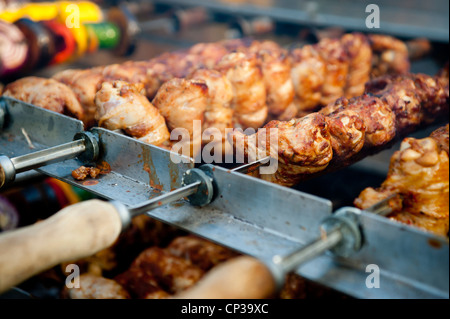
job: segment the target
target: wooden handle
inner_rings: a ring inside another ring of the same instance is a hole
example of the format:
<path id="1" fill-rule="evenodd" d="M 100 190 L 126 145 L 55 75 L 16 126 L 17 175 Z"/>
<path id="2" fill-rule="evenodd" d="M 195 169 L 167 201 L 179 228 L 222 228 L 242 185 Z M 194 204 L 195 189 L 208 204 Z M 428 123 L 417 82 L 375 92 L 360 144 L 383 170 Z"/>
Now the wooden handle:
<path id="1" fill-rule="evenodd" d="M 220 265 L 213 269 L 193 287 L 175 296 L 174 298 L 181 299 L 261 299 L 270 297 L 276 290 L 276 284 L 272 275 L 268 268 L 257 259 L 247 256 L 243 256 L 231 260 Z"/>
<path id="2" fill-rule="evenodd" d="M 86 257 L 112 245 L 119 235 L 122 227 L 120 218 L 114 206 L 109 203 L 98 200 L 92 200 L 67 207 L 49 218 L 39 223 L 0 235 L 0 293 L 34 275 L 63 262 Z"/>

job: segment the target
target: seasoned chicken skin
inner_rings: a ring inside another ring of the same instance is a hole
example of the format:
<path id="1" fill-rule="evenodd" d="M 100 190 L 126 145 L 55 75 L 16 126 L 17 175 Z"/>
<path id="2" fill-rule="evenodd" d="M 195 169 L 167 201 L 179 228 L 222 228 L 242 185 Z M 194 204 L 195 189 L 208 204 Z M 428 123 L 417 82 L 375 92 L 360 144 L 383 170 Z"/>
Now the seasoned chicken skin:
<path id="1" fill-rule="evenodd" d="M 214 134 L 214 132 L 208 132 L 212 129 L 216 129 L 221 133 L 222 137 L 221 143 L 223 144 L 226 140 L 225 128 L 233 128 L 233 109 L 231 108 L 231 104 L 233 97 L 233 91 L 231 82 L 223 75 L 217 71 L 206 69 L 201 69 L 196 71 L 191 75 L 191 79 L 196 80 L 203 81 L 208 88 L 207 103 L 204 115 L 204 119 L 202 125 L 202 131 L 206 132 L 205 136 L 210 135 L 207 133 Z M 210 142 L 207 137 L 203 142 Z"/>
<path id="2" fill-rule="evenodd" d="M 76 96 L 84 110 L 85 116 L 83 120 L 87 128 L 94 126 L 96 124 L 95 115 L 97 107 L 95 103 L 95 95 L 100 88 L 104 78 L 102 74 L 102 68 L 94 68 L 89 70 L 83 70 L 71 69 L 62 71 L 54 75 L 53 79 L 65 84 L 71 89 Z"/>
<path id="3" fill-rule="evenodd" d="M 323 82 L 321 89 L 321 95 L 320 105 L 326 105 L 343 96 L 346 88 L 350 60 L 345 46 L 343 46 L 340 39 L 325 39 L 316 44 L 318 52 L 326 62 L 325 65 L 325 72 Z"/>
<path id="4" fill-rule="evenodd" d="M 375 34 L 371 34 L 367 36 L 373 52 L 371 76 L 376 77 L 387 74 L 403 74 L 409 72 L 410 65 L 408 49 L 407 45 L 403 42 L 391 36 Z"/>
<path id="5" fill-rule="evenodd" d="M 297 100 L 298 112 L 297 116 L 307 114 L 341 97 L 351 98 L 360 95 L 364 92 L 364 84 L 369 80 L 372 60 L 372 50 L 366 36 L 359 33 L 345 34 L 341 39 L 324 39 L 314 45 L 308 45 L 294 50 L 290 52 L 291 68 L 291 75 L 295 88 Z"/>
<path id="6" fill-rule="evenodd" d="M 351 98 L 362 94 L 364 84 L 368 81 L 370 74 L 377 75 L 394 73 L 403 74 L 409 70 L 408 49 L 404 43 L 392 37 L 377 35 L 366 36 L 359 33 L 346 34 L 338 39 L 323 39 L 318 43 L 288 52 L 272 41 L 230 40 L 213 43 L 200 43 L 188 49 L 163 54 L 147 61 L 132 61 L 84 70 L 67 70 L 56 74 L 53 78 L 70 87 L 75 94 L 83 109 L 85 126 L 90 127 L 96 125 L 96 112 L 95 95 L 103 82 L 111 82 L 117 80 L 143 85 L 148 99 L 153 100 L 163 85 L 174 78 L 192 79 L 192 74 L 198 70 L 215 70 L 221 72 L 231 84 L 232 99 L 230 111 L 226 100 L 221 108 L 216 101 L 207 105 L 215 104 L 212 112 L 209 108 L 205 114 L 202 131 L 215 127 L 222 131 L 224 127 L 258 128 L 271 119 L 288 120 L 308 114 L 341 97 Z M 214 92 L 227 92 L 230 88 L 225 81 L 217 81 L 218 77 L 211 74 L 200 76 Z M 68 104 L 67 113 L 80 117 L 71 103 Z M 164 92 L 158 95 L 171 99 Z M 233 123 L 229 125 L 229 117 L 231 113 Z M 196 138 L 193 144 L 197 145 L 200 139 Z M 171 118 L 165 118 L 169 122 L 175 121 Z M 209 93 L 210 103 L 213 94 Z M 224 117 L 219 121 L 219 115 Z"/>
<path id="7" fill-rule="evenodd" d="M 78 119 L 83 120 L 84 116 L 84 111 L 73 91 L 66 85 L 55 80 L 36 77 L 31 76 L 20 79 L 9 84 L 5 88 L 2 96 L 8 96 L 55 112 L 64 114 L 75 117 Z"/>
<path id="8" fill-rule="evenodd" d="M 235 121 L 235 125 L 245 128 L 257 128 L 262 126 L 267 118 L 268 110 L 266 103 L 266 90 L 263 77 L 256 55 L 248 53 L 237 52 L 226 55 L 217 65 L 217 69 L 225 75 L 231 83 L 233 87 L 233 99 L 231 104 L 234 111 Z"/>
<path id="9" fill-rule="evenodd" d="M 296 95 L 298 102 L 298 113 L 300 116 L 314 111 L 320 104 L 322 94 L 321 89 L 325 80 L 326 66 L 326 62 L 314 46 L 309 45 L 298 49 L 293 50 L 290 55 L 292 65 L 291 72 L 291 76 L 295 89 Z"/>
<path id="10" fill-rule="evenodd" d="M 366 36 L 360 33 L 344 34 L 341 39 L 342 46 L 343 46 L 349 60 L 348 65 L 348 72 L 344 92 L 344 97 L 349 98 L 358 96 L 363 94 L 365 89 L 365 85 L 370 79 L 371 65 L 373 56 L 372 49 Z M 408 69 L 403 72 L 410 71 Z"/>
<path id="11" fill-rule="evenodd" d="M 262 42 L 254 41 L 250 47 L 241 50 L 255 53 L 257 58 L 260 62 L 264 82 L 266 90 L 266 103 L 270 114 L 275 117 L 283 115 L 288 117 L 296 114 L 285 115 L 291 110 L 286 110 L 290 107 L 296 109 L 296 105 L 292 105 L 295 94 L 294 86 L 291 77 L 291 66 L 287 50 L 282 49 L 279 45 L 271 41 L 264 41 Z"/>
<path id="12" fill-rule="evenodd" d="M 190 154 L 184 154 L 194 157 L 200 152 L 202 140 L 201 132 L 202 124 L 204 120 L 204 114 L 207 108 L 208 102 L 208 88 L 205 82 L 201 80 L 188 80 L 175 78 L 163 84 L 152 102 L 166 120 L 169 128 L 172 131 L 176 129 L 184 129 L 188 135 L 189 150 Z M 200 130 L 195 130 L 195 124 L 199 124 Z M 186 137 L 184 137 L 183 141 L 186 141 Z"/>
<path id="13" fill-rule="evenodd" d="M 378 80 L 371 82 L 367 85 L 369 93 L 349 100 L 345 98 L 338 99 L 335 103 L 330 104 L 318 113 L 312 113 L 305 117 L 288 121 L 271 121 L 264 128 L 276 129 L 261 135 L 254 134 L 249 136 L 235 130 L 229 135 L 229 140 L 238 152 L 242 153 L 251 160 L 256 160 L 248 156 L 253 153 L 257 158 L 261 158 L 278 154 L 278 168 L 275 174 L 263 174 L 261 178 L 280 184 L 288 186 L 294 185 L 307 176 L 322 171 L 335 169 L 352 164 L 355 161 L 386 146 L 396 138 L 404 135 L 418 127 L 422 123 L 427 123 L 432 119 L 448 112 L 448 92 L 440 86 L 440 79 L 422 74 L 412 74 L 405 76 L 394 76 L 383 81 L 383 86 L 377 86 Z M 277 151 L 274 153 L 274 145 L 270 145 L 269 138 L 273 141 L 273 135 L 277 133 Z M 431 106 L 429 102 L 429 95 L 430 91 L 440 96 L 434 96 L 435 105 Z M 405 113 L 405 110 L 410 110 L 411 114 Z"/>
<path id="14" fill-rule="evenodd" d="M 161 145 L 168 141 L 170 136 L 164 119 L 159 112 L 146 98 L 142 93 L 142 86 L 135 85 L 120 81 L 106 82 L 102 83 L 101 89 L 96 93 L 95 102 L 97 106 L 96 117 L 100 126 L 112 130 L 121 129 L 127 134 L 143 142 L 155 145 Z"/>
<path id="15" fill-rule="evenodd" d="M 102 73 L 105 81 L 109 81 L 118 80 L 127 82 L 133 84 L 142 84 L 145 90 L 145 94 L 150 101 L 153 98 L 157 90 L 162 84 L 160 76 L 157 74 L 164 72 L 160 65 L 146 61 L 128 61 L 122 64 L 117 64 L 109 65 L 103 68 Z"/>
<path id="16" fill-rule="evenodd" d="M 392 219 L 415 226 L 442 236 L 448 236 L 449 224 L 449 159 L 448 154 L 434 137 L 420 139 L 410 138 L 404 139 L 399 150 L 392 157 L 387 178 L 378 189 L 368 188 L 363 191 L 355 201 L 355 206 L 365 209 L 395 193 L 397 198 L 393 207 L 393 212 L 388 216 Z M 448 135 L 448 124 L 447 127 L 433 133 L 433 137 L 443 133 Z M 448 139 L 445 146 L 448 150 Z"/>

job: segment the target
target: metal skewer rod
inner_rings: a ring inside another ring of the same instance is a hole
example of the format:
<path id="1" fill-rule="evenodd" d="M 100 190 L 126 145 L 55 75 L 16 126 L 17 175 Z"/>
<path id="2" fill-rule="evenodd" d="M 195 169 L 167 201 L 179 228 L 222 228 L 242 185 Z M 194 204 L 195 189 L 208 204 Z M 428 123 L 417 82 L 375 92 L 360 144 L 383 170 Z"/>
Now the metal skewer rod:
<path id="1" fill-rule="evenodd" d="M 27 170 L 45 165 L 50 163 L 54 161 L 61 161 L 67 159 L 73 158 L 80 154 L 86 150 L 86 146 L 83 139 L 81 139 L 39 151 L 16 157 L 10 159 L 15 168 L 16 174 Z"/>
<path id="2" fill-rule="evenodd" d="M 266 156 L 266 157 L 259 159 L 249 163 L 245 164 L 242 165 L 232 169 L 229 171 L 234 172 L 245 173 L 251 170 L 253 170 L 261 166 L 267 162 L 270 161 L 271 156 Z"/>
<path id="3" fill-rule="evenodd" d="M 328 250 L 336 246 L 342 239 L 342 232 L 338 229 L 336 229 L 327 234 L 326 239 L 320 238 L 311 243 L 299 250 L 291 253 L 285 256 L 275 255 L 272 260 L 274 264 L 280 267 L 283 273 L 288 273 L 294 270 L 301 265 L 306 262 L 322 254 Z"/>
<path id="4" fill-rule="evenodd" d="M 75 134 L 74 141 L 24 155 L 12 158 L 5 156 L 0 156 L 0 188 L 10 182 L 14 181 L 16 174 L 53 163 L 58 162 L 77 157 L 81 160 L 85 162 L 95 161 L 99 154 L 99 148 L 97 138 L 92 134 L 88 132 Z"/>

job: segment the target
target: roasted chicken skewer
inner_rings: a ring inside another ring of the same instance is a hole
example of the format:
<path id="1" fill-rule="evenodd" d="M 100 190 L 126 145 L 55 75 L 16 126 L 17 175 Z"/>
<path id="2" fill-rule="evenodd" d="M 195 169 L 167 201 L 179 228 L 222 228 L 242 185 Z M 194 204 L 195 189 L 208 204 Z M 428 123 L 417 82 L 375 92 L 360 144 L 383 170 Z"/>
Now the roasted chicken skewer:
<path id="1" fill-rule="evenodd" d="M 95 90 L 106 80 L 121 80 L 132 83 L 144 84 L 146 95 L 152 101 L 163 83 L 175 78 L 189 78 L 197 69 L 216 69 L 226 76 L 234 84 L 232 107 L 236 114 L 234 124 L 238 126 L 256 128 L 263 125 L 269 113 L 272 118 L 291 119 L 298 114 L 303 115 L 342 96 L 351 97 L 362 94 L 364 84 L 369 78 L 371 74 L 404 73 L 409 70 L 408 50 L 404 43 L 394 38 L 386 36 L 366 36 L 356 33 L 344 35 L 341 39 L 326 39 L 316 44 L 289 52 L 273 42 L 267 41 L 262 42 L 241 40 L 224 41 L 216 43 L 199 44 L 187 50 L 167 53 L 148 61 L 129 62 L 84 70 L 67 70 L 56 74 L 53 78 L 73 88 L 86 110 L 86 123 L 91 126 L 95 121 Z"/>
<path id="2" fill-rule="evenodd" d="M 378 151 L 390 145 L 393 141 L 410 132 L 422 124 L 431 122 L 438 117 L 448 112 L 449 85 L 448 77 L 440 75 L 433 77 L 422 74 L 410 74 L 408 75 L 386 76 L 367 83 L 365 95 L 350 99 L 341 98 L 316 113 L 312 113 L 302 118 L 285 121 L 271 121 L 265 126 L 266 134 L 247 135 L 235 130 L 229 137 L 238 152 L 243 150 L 245 156 L 251 161 L 269 155 L 278 159 L 278 170 L 273 174 L 266 174 L 259 176 L 266 180 L 290 187 L 315 173 L 328 171 L 349 165 L 367 155 Z M 238 145 L 245 145 L 241 149 Z"/>
<path id="3" fill-rule="evenodd" d="M 190 140 L 190 156 L 196 156 L 201 149 L 202 139 L 201 133 L 205 132 L 209 135 L 217 129 L 221 134 L 223 149 L 226 153 L 229 145 L 225 141 L 225 129 L 234 127 L 255 128 L 261 127 L 269 117 L 289 119 L 309 113 L 317 107 L 342 96 L 350 97 L 361 93 L 365 82 L 369 79 L 370 73 L 379 74 L 385 72 L 403 73 L 409 70 L 408 52 L 404 43 L 388 36 L 366 36 L 357 33 L 344 35 L 341 39 L 325 39 L 317 44 L 288 52 L 269 40 L 264 42 L 239 40 L 197 45 L 188 50 L 165 54 L 149 61 L 129 62 L 85 70 L 67 70 L 56 74 L 53 78 L 71 88 L 85 110 L 78 118 L 83 119 L 87 127 L 98 124 L 110 129 L 121 129 L 127 134 L 158 146 L 167 146 L 168 130 L 184 129 L 188 132 Z M 141 87 L 133 92 L 134 99 L 117 98 L 120 90 L 106 94 L 112 85 L 102 87 L 102 83 L 123 80 Z M 138 91 L 153 100 L 153 104 L 157 109 L 137 96 Z M 194 134 L 193 125 L 195 120 L 201 121 L 201 132 Z M 33 103 L 39 106 L 47 107 L 45 102 L 34 99 Z M 21 99 L 21 95 L 12 93 L 7 95 Z M 133 113 L 145 115 L 138 119 Z M 114 103 L 105 99 L 114 97 Z M 96 96 L 100 89 L 102 98 Z M 209 142 L 209 138 L 203 138 L 204 143 Z M 155 133 L 150 133 L 151 128 L 156 129 Z M 372 67 L 372 60 L 377 61 Z"/>

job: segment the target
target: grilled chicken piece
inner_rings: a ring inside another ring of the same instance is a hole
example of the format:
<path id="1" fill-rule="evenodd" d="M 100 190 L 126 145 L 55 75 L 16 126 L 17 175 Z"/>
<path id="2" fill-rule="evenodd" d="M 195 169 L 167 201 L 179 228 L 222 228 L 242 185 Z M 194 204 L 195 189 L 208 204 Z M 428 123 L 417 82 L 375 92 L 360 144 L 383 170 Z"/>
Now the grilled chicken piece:
<path id="1" fill-rule="evenodd" d="M 278 171 L 274 174 L 264 174 L 261 178 L 277 183 L 288 186 L 294 185 L 307 176 L 320 171 L 336 169 L 351 164 L 362 157 L 386 147 L 395 137 L 399 138 L 417 127 L 420 123 L 426 123 L 448 111 L 448 92 L 440 86 L 440 81 L 435 78 L 421 74 L 416 75 L 412 74 L 406 76 L 394 77 L 390 80 L 381 88 L 369 82 L 370 93 L 350 100 L 343 98 L 329 105 L 318 113 L 313 113 L 304 118 L 292 120 L 288 122 L 278 121 L 271 121 L 264 128 L 278 129 L 278 141 L 276 147 L 270 144 L 269 138 L 272 142 L 277 131 L 271 130 L 265 134 L 247 136 L 235 130 L 230 136 L 230 142 L 236 147 L 236 151 L 242 153 L 252 161 L 257 159 L 248 155 L 253 154 L 260 158 L 270 155 L 278 154 Z M 439 95 L 432 97 L 436 104 L 432 107 L 428 101 L 430 92 Z M 405 109 L 410 110 L 411 114 L 405 114 Z M 364 136 L 364 145 L 361 144 Z M 405 90 L 405 86 L 411 89 Z"/>
<path id="2" fill-rule="evenodd" d="M 118 283 L 112 279 L 108 279 L 103 277 L 90 274 L 84 274 L 79 277 L 80 283 L 80 288 L 65 288 L 64 294 L 71 299 L 130 299 L 130 296 L 126 290 Z"/>
<path id="3" fill-rule="evenodd" d="M 365 89 L 365 84 L 370 80 L 371 64 L 373 56 L 369 42 L 366 36 L 360 33 L 344 34 L 341 39 L 342 46 L 343 46 L 349 60 L 348 67 L 348 72 L 344 92 L 344 96 L 347 98 L 355 97 L 363 94 Z"/>
<path id="4" fill-rule="evenodd" d="M 287 120 L 305 115 L 312 112 L 342 96 L 349 98 L 362 94 L 364 85 L 367 81 L 371 72 L 375 75 L 395 73 L 405 73 L 409 69 L 408 50 L 404 43 L 391 37 L 375 35 L 369 37 L 358 33 L 346 34 L 339 39 L 322 39 L 318 44 L 287 52 L 275 43 L 270 41 L 230 40 L 214 43 L 200 43 L 186 50 L 166 53 L 147 61 L 133 61 L 85 70 L 69 70 L 58 73 L 54 78 L 72 88 L 85 110 L 85 124 L 89 127 L 95 124 L 95 94 L 102 82 L 117 80 L 144 85 L 146 95 L 149 100 L 153 99 L 163 84 L 175 78 L 187 78 L 198 69 L 214 69 L 224 73 L 232 83 L 233 95 L 234 123 L 236 127 L 260 127 L 266 122 L 269 111 L 271 119 Z"/>
<path id="5" fill-rule="evenodd" d="M 438 139 L 447 145 L 442 147 L 435 138 L 430 137 L 422 139 L 408 138 L 404 139 L 399 150 L 392 157 L 387 178 L 378 189 L 366 188 L 355 201 L 355 206 L 365 209 L 393 194 L 397 194 L 397 200 L 389 217 L 394 220 L 421 228 L 443 236 L 448 236 L 449 224 L 449 160 L 448 153 L 442 149 L 448 148 L 448 140 Z M 448 124 L 447 127 L 434 132 L 432 136 L 436 137 L 443 133 L 448 136 Z"/>
<path id="6" fill-rule="evenodd" d="M 204 114 L 207 108 L 208 102 L 208 88 L 206 84 L 203 80 L 188 80 L 175 78 L 163 84 L 152 102 L 167 121 L 167 124 L 173 135 L 173 130 L 177 129 L 183 139 L 180 145 L 181 150 L 185 150 L 188 142 L 189 144 L 189 154 L 182 154 L 194 157 L 200 152 L 202 140 L 201 131 L 202 124 L 204 120 Z M 197 123 L 201 129 L 198 132 L 194 129 Z M 184 129 L 187 136 L 183 135 L 180 129 Z"/>
<path id="7" fill-rule="evenodd" d="M 170 135 L 164 119 L 158 111 L 147 99 L 143 94 L 142 85 L 135 85 L 120 81 L 115 81 L 111 83 L 107 82 L 102 83 L 101 89 L 96 93 L 95 102 L 97 106 L 96 118 L 100 126 L 112 130 L 121 129 L 127 134 L 143 142 L 159 146 L 162 145 L 169 140 Z"/>
<path id="8" fill-rule="evenodd" d="M 233 128 L 233 110 L 231 107 L 231 103 L 233 96 L 233 90 L 230 81 L 223 75 L 217 71 L 206 69 L 200 69 L 192 74 L 191 79 L 195 81 L 203 81 L 208 87 L 207 103 L 202 126 L 202 139 L 205 144 L 210 142 L 210 138 L 220 132 L 221 136 L 221 140 L 215 139 L 211 142 L 215 144 L 220 144 L 223 150 L 228 146 L 226 139 L 226 128 Z"/>
<path id="9" fill-rule="evenodd" d="M 160 78 L 155 71 L 159 70 L 157 64 L 152 68 L 152 64 L 146 61 L 129 61 L 122 64 L 116 64 L 105 66 L 102 72 L 104 79 L 109 81 L 116 80 L 124 81 L 133 84 L 142 84 L 145 90 L 145 94 L 149 99 L 153 98 L 156 91 L 160 86 L 162 84 Z"/>
<path id="10" fill-rule="evenodd" d="M 296 49 L 291 52 L 290 57 L 292 65 L 291 72 L 291 76 L 295 89 L 296 96 L 298 101 L 298 115 L 300 116 L 314 111 L 320 103 L 322 95 L 321 92 L 321 88 L 325 80 L 326 66 L 326 62 L 314 46 L 308 45 L 301 48 Z"/>
<path id="11" fill-rule="evenodd" d="M 117 277 L 116 280 L 129 290 L 133 291 L 132 285 L 128 281 L 137 285 L 142 284 L 143 280 L 149 284 L 151 284 L 151 288 L 156 287 L 160 287 L 164 290 L 170 293 L 176 293 L 186 289 L 192 286 L 202 277 L 204 273 L 199 267 L 195 266 L 185 259 L 172 255 L 166 250 L 156 247 L 152 247 L 143 251 L 133 262 L 129 270 Z M 154 294 L 153 290 L 150 294 Z"/>
<path id="12" fill-rule="evenodd" d="M 174 239 L 167 248 L 167 251 L 173 255 L 186 259 L 203 270 L 203 271 L 207 271 L 220 263 L 237 256 L 238 254 L 228 249 L 203 239 L 190 235 L 188 236 L 181 236 Z"/>
<path id="13" fill-rule="evenodd" d="M 233 94 L 232 107 L 234 110 L 235 122 L 235 126 L 245 128 L 257 128 L 263 126 L 268 114 L 268 109 L 266 103 L 266 91 L 263 77 L 258 62 L 256 55 L 248 53 L 238 52 L 226 55 L 217 66 L 217 70 L 226 75 L 233 87 Z"/>
<path id="14" fill-rule="evenodd" d="M 271 41 L 265 41 L 261 42 L 255 41 L 247 48 L 242 48 L 242 52 L 248 52 L 255 53 L 257 58 L 260 62 L 263 77 L 266 90 L 266 102 L 270 115 L 276 118 L 277 117 L 282 116 L 292 118 L 295 113 L 292 114 L 292 110 L 296 110 L 296 105 L 293 105 L 293 102 L 295 94 L 294 86 L 291 77 L 291 65 L 287 51 L 283 49 L 277 44 Z"/>
<path id="15" fill-rule="evenodd" d="M 319 53 L 325 62 L 325 69 L 324 80 L 321 89 L 321 96 L 320 105 L 326 105 L 336 100 L 344 95 L 348 74 L 350 60 L 344 46 L 342 44 L 340 39 L 324 39 L 317 44 L 316 46 Z"/>
<path id="16" fill-rule="evenodd" d="M 309 113 L 343 96 L 349 98 L 361 95 L 364 91 L 364 85 L 369 79 L 371 69 L 372 51 L 366 37 L 360 33 L 345 34 L 341 39 L 323 39 L 318 44 L 305 46 L 291 51 L 290 56 L 292 65 L 291 74 L 298 102 L 298 117 Z"/>
<path id="17" fill-rule="evenodd" d="M 357 110 L 347 109 L 340 110 L 342 111 L 329 114 L 325 118 L 325 120 L 329 129 L 331 145 L 333 152 L 333 159 L 337 159 L 344 160 L 351 157 L 359 152 L 364 145 L 366 139 L 365 138 L 367 128 L 364 121 L 365 117 L 361 117 Z"/>
<path id="18" fill-rule="evenodd" d="M 294 119 L 286 122 L 276 121 L 269 122 L 265 127 L 267 130 L 267 134 L 258 136 L 257 134 L 247 135 L 239 131 L 235 130 L 230 135 L 233 144 L 239 153 L 243 145 L 244 156 L 249 162 L 269 155 L 278 157 L 278 169 L 276 174 L 266 174 L 259 176 L 263 179 L 283 185 L 289 184 L 291 179 L 299 175 L 306 174 L 311 174 L 325 169 L 328 165 L 332 158 L 333 153 L 328 126 L 324 116 L 318 113 L 313 113 L 299 119 Z M 277 145 L 272 145 L 270 141 L 278 141 Z M 261 138 L 267 139 L 263 142 Z M 276 137 L 271 136 L 273 133 Z M 263 148 L 263 152 L 259 151 Z"/>
<path id="19" fill-rule="evenodd" d="M 341 116 L 342 112 L 354 111 L 353 115 L 359 117 L 364 124 L 364 126 L 358 125 L 359 129 L 357 133 L 358 137 L 364 130 L 364 142 L 367 147 L 372 147 L 385 144 L 394 138 L 396 131 L 395 121 L 396 117 L 394 112 L 389 107 L 387 103 L 378 98 L 367 95 L 364 95 L 359 98 L 354 98 L 349 100 L 345 98 L 338 99 L 335 103 L 331 104 L 320 110 L 321 114 L 331 117 Z M 346 149 L 352 150 L 353 148 L 344 147 L 341 151 L 335 148 L 338 153 L 342 153 Z M 356 138 L 355 132 L 350 131 L 346 133 L 350 133 L 353 138 Z M 347 128 L 343 128 L 345 131 Z"/>
<path id="20" fill-rule="evenodd" d="M 47 79 L 36 77 L 26 77 L 8 84 L 5 88 L 2 96 L 7 96 L 59 113 L 65 114 L 83 120 L 84 116 L 84 111 L 73 91 L 69 87 L 64 84 L 52 79 Z"/>
<path id="21" fill-rule="evenodd" d="M 214 68 L 224 56 L 230 52 L 223 44 L 219 42 L 220 43 L 200 43 L 195 45 L 189 49 L 189 54 L 199 56 L 201 63 L 202 67 L 210 69 Z"/>
<path id="22" fill-rule="evenodd" d="M 393 37 L 387 35 L 371 34 L 367 36 L 373 52 L 371 76 L 376 77 L 388 74 L 404 74 L 409 72 L 410 66 L 408 48 L 405 43 Z"/>
<path id="23" fill-rule="evenodd" d="M 96 124 L 95 115 L 97 107 L 95 103 L 95 95 L 100 88 L 104 78 L 102 74 L 102 68 L 98 68 L 83 70 L 71 69 L 59 72 L 52 77 L 55 80 L 65 84 L 72 89 L 83 108 L 85 115 L 83 121 L 88 129 Z"/>

